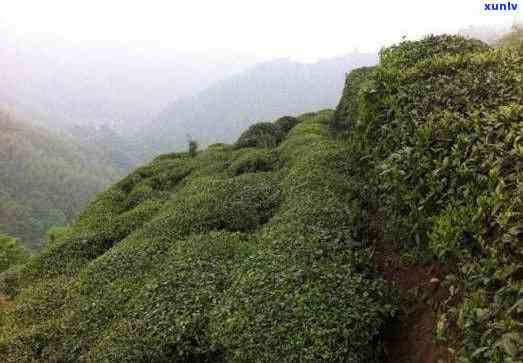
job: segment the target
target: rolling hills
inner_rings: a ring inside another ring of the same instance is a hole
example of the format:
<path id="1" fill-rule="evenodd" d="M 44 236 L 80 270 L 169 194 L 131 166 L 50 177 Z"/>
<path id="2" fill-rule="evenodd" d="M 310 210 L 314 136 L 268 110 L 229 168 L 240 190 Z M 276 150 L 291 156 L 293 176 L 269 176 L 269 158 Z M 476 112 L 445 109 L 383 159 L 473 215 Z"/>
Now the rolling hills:
<path id="1" fill-rule="evenodd" d="M 85 209 L 65 236 L 25 264 L 0 274 L 0 292 L 11 300 L 0 306 L 0 358 L 6 362 L 404 362 L 521 362 L 523 358 L 523 246 L 523 78 L 523 56 L 518 49 L 493 49 L 481 42 L 454 36 L 430 36 L 418 41 L 406 41 L 381 51 L 379 65 L 351 71 L 336 110 L 324 110 L 252 125 L 232 145 L 214 144 L 196 154 L 174 153 L 163 155 L 114 184 Z"/>

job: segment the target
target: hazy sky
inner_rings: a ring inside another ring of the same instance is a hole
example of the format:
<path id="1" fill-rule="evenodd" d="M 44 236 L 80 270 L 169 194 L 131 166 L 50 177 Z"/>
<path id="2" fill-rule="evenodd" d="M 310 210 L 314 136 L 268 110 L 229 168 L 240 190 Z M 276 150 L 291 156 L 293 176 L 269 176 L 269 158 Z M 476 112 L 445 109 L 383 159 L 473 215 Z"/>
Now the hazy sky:
<path id="1" fill-rule="evenodd" d="M 127 0 L 2 0 L 0 8 L 0 28 L 15 33 L 23 39 L 36 41 L 49 40 L 100 47 L 127 46 L 135 45 L 189 51 L 242 53 L 264 58 L 288 57 L 299 60 L 311 60 L 343 54 L 357 48 L 361 50 L 372 50 L 399 40 L 403 34 L 414 38 L 430 32 L 454 31 L 469 25 L 510 25 L 523 11 L 490 13 L 484 12 L 483 0 L 315 0 L 187 0 L 183 1 Z M 523 1 L 513 0 L 518 5 L 523 8 Z"/>

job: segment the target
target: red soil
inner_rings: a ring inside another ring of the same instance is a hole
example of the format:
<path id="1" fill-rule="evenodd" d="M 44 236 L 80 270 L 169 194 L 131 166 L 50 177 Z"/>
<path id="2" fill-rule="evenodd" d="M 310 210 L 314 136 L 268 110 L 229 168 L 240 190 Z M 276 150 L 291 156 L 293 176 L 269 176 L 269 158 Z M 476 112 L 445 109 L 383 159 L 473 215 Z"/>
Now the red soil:
<path id="1" fill-rule="evenodd" d="M 386 358 L 385 363 L 444 363 L 452 362 L 448 348 L 434 343 L 434 332 L 437 307 L 445 293 L 439 285 L 441 274 L 439 266 L 435 263 L 426 267 L 414 264 L 403 263 L 398 256 L 393 253 L 388 252 L 377 255 L 378 268 L 387 282 L 392 286 L 396 287 L 405 292 L 415 288 L 427 298 L 423 301 L 417 302 L 411 311 L 402 314 L 398 317 L 398 321 L 388 329 L 385 339 Z"/>

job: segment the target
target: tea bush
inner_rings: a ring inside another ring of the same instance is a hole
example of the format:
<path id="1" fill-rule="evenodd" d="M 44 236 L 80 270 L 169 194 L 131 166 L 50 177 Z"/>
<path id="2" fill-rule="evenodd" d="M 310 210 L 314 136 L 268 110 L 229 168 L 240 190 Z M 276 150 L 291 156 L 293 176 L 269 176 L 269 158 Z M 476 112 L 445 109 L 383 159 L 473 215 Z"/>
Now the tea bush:
<path id="1" fill-rule="evenodd" d="M 281 141 L 283 132 L 281 128 L 277 125 L 273 123 L 267 122 L 261 122 L 263 123 L 258 123 L 251 126 L 245 131 L 241 134 L 235 145 L 238 148 L 254 147 L 258 147 L 269 148 L 274 147 Z"/>
<path id="2" fill-rule="evenodd" d="M 300 123 L 300 121 L 298 118 L 291 116 L 284 116 L 274 121 L 274 124 L 280 128 L 284 133 L 288 133 L 293 127 Z"/>
<path id="3" fill-rule="evenodd" d="M 434 254 L 448 271 L 447 284 L 452 294 L 442 312 L 439 336 L 457 349 L 460 362 L 515 362 L 523 359 L 521 314 L 522 292 L 522 198 L 523 138 L 523 88 L 522 83 L 523 59 L 517 51 L 509 49 L 492 49 L 477 41 L 451 36 L 432 37 L 416 42 L 405 42 L 382 51 L 379 66 L 357 71 L 347 77 L 347 87 L 333 119 L 333 130 L 344 129 L 351 154 L 360 153 L 370 169 L 365 171 L 367 183 L 377 192 L 380 204 L 371 206 L 370 214 L 383 215 L 379 239 L 397 244 L 410 251 L 417 251 L 418 256 Z"/>
<path id="4" fill-rule="evenodd" d="M 235 175 L 239 175 L 244 173 L 248 173 L 264 171 L 269 171 L 273 170 L 277 161 L 277 157 L 267 149 L 251 149 L 253 150 L 248 150 L 243 153 L 236 159 L 232 163 L 230 167 L 231 171 Z"/>
<path id="5" fill-rule="evenodd" d="M 14 238 L 4 234 L 0 234 L 0 273 L 6 270 L 12 266 L 19 265 L 25 263 L 29 259 L 30 255 L 28 250 L 24 247 Z"/>
<path id="6" fill-rule="evenodd" d="M 157 158 L 150 164 L 137 170 L 102 194 L 80 216 L 68 232 L 67 238 L 51 246 L 21 269 L 0 277 L 0 288 L 14 299 L 12 307 L 0 319 L 0 357 L 7 362 L 33 361 L 90 362 L 109 361 L 128 362 L 171 361 L 184 362 L 317 361 L 378 362 L 382 356 L 381 342 L 382 328 L 396 308 L 385 285 L 376 273 L 370 251 L 357 241 L 358 206 L 346 181 L 350 167 L 344 160 L 345 148 L 329 136 L 327 123 L 332 116 L 332 110 L 300 116 L 300 123 L 289 129 L 286 136 L 273 122 L 241 137 L 238 144 L 253 146 L 244 148 L 213 147 L 194 156 L 173 154 Z"/>

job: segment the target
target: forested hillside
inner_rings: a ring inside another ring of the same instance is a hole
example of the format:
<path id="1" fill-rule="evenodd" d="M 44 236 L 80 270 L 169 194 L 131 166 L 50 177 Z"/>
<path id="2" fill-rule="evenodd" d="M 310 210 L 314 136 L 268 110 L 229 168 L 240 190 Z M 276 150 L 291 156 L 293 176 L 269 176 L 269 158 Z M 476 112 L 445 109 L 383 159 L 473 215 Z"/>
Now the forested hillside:
<path id="1" fill-rule="evenodd" d="M 24 245 L 33 249 L 38 248 L 48 228 L 54 225 L 63 225 L 72 219 L 96 194 L 104 189 L 122 175 L 122 170 L 95 148 L 84 145 L 69 136 L 49 131 L 19 120 L 11 113 L 3 111 L 0 115 L 0 231 L 18 237 Z"/>
<path id="2" fill-rule="evenodd" d="M 161 153 L 185 150 L 188 138 L 196 140 L 203 146 L 218 142 L 232 143 L 240 134 L 242 130 L 257 122 L 270 120 L 286 114 L 294 114 L 334 107 L 342 89 L 345 74 L 354 68 L 375 64 L 377 60 L 376 54 L 352 53 L 342 57 L 323 60 L 316 63 L 301 63 L 283 59 L 259 64 L 253 68 L 214 84 L 205 90 L 190 97 L 184 97 L 177 100 L 170 105 L 139 133 L 139 137 L 156 153 Z"/>
<path id="3" fill-rule="evenodd" d="M 6 362 L 411 362 L 523 362 L 523 57 L 519 49 L 493 49 L 481 42 L 453 36 L 430 36 L 418 42 L 406 41 L 381 51 L 379 65 L 351 71 L 336 110 L 324 110 L 252 125 L 232 144 L 215 144 L 200 152 L 164 154 L 113 185 L 88 206 L 69 231 L 26 265 L 0 273 L 0 292 L 9 299 L 0 306 L 0 359 Z"/>
<path id="4" fill-rule="evenodd" d="M 74 125 L 66 130 L 77 140 L 88 148 L 96 149 L 99 154 L 103 154 L 105 158 L 109 160 L 112 165 L 124 175 L 130 172 L 142 164 L 151 160 L 154 153 L 141 139 L 139 136 L 134 137 L 128 134 L 124 134 L 107 125 L 98 126 Z"/>

